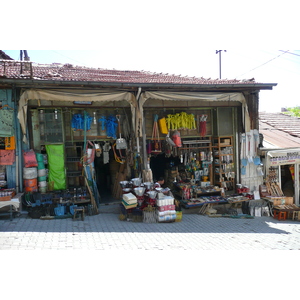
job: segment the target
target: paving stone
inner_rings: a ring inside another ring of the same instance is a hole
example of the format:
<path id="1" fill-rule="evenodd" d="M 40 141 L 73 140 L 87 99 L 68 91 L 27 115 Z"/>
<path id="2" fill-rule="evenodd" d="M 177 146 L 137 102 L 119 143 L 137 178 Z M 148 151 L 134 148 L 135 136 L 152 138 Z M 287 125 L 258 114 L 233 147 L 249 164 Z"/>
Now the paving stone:
<path id="1" fill-rule="evenodd" d="M 168 223 L 140 223 L 120 221 L 116 213 L 100 213 L 99 215 L 89 216 L 83 221 L 74 221 L 70 219 L 56 220 L 38 220 L 27 218 L 16 218 L 12 221 L 8 220 L 0 220 L 0 250 L 9 250 L 46 249 L 83 250 L 87 249 L 94 250 L 180 250 L 184 249 L 189 250 L 269 250 L 273 249 L 282 250 L 300 250 L 300 222 L 292 221 L 278 221 L 270 217 L 257 217 L 251 220 L 224 218 L 212 218 L 196 214 L 184 214 L 182 222 Z"/>

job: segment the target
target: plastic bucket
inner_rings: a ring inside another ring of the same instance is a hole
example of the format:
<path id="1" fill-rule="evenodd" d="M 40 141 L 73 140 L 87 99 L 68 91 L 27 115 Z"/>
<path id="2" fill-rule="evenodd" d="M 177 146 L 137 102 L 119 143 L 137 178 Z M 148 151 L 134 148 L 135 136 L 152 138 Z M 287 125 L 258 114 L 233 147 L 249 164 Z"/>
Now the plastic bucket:
<path id="1" fill-rule="evenodd" d="M 38 190 L 37 182 L 37 178 L 33 179 L 25 179 L 24 182 L 25 191 L 28 192 L 37 192 Z"/>
<path id="2" fill-rule="evenodd" d="M 31 167 L 33 168 L 23 168 L 23 178 L 26 179 L 30 179 L 28 180 L 32 179 L 37 178 L 38 173 L 37 172 L 37 168 L 35 167 Z"/>
<path id="3" fill-rule="evenodd" d="M 46 181 L 42 181 L 38 183 L 38 186 L 41 187 L 47 187 L 47 182 Z"/>
<path id="4" fill-rule="evenodd" d="M 23 152 L 24 166 L 27 168 L 35 167 L 37 166 L 37 162 L 36 157 L 34 150 L 30 149 L 32 150 L 24 151 Z"/>
<path id="5" fill-rule="evenodd" d="M 44 155 L 40 153 L 36 153 L 36 158 L 39 164 L 39 162 L 44 162 Z"/>
<path id="6" fill-rule="evenodd" d="M 45 168 L 43 169 L 38 169 L 37 173 L 38 175 L 38 177 L 42 177 L 48 175 L 46 173 L 46 169 Z"/>
<path id="7" fill-rule="evenodd" d="M 35 179 L 25 179 L 24 182 L 24 186 L 26 187 L 30 187 L 37 186 L 37 178 L 33 178 Z"/>
<path id="8" fill-rule="evenodd" d="M 45 169 L 45 166 L 44 162 L 38 162 L 38 167 L 37 165 L 38 169 L 38 170 Z"/>
<path id="9" fill-rule="evenodd" d="M 47 180 L 47 176 L 40 176 L 42 177 L 38 177 L 38 182 L 46 181 Z"/>
<path id="10" fill-rule="evenodd" d="M 47 187 L 39 187 L 39 192 L 42 193 L 46 193 L 47 191 Z"/>

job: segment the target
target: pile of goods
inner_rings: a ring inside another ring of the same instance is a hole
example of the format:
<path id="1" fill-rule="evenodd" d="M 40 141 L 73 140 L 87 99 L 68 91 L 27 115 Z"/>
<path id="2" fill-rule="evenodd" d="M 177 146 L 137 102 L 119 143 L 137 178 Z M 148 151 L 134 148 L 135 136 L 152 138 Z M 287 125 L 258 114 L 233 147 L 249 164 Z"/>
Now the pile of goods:
<path id="1" fill-rule="evenodd" d="M 36 192 L 38 191 L 42 193 L 47 193 L 47 170 L 45 167 L 45 162 L 47 165 L 47 156 L 39 153 L 35 153 L 33 149 L 23 152 L 24 162 L 23 175 L 25 191 L 28 192 Z"/>
<path id="2" fill-rule="evenodd" d="M 14 196 L 16 194 L 15 189 L 0 189 L 0 201 L 10 201 Z"/>
<path id="3" fill-rule="evenodd" d="M 194 184 L 188 182 L 186 183 L 184 182 L 174 183 L 175 186 L 178 190 L 178 196 L 180 196 L 182 200 L 188 200 L 193 198 L 197 198 L 198 195 L 201 195 L 209 193 L 216 193 L 221 192 L 221 191 L 220 187 L 210 185 L 210 181 L 209 183 L 208 181 L 206 186 L 202 185 L 203 186 L 194 183 Z"/>
<path id="4" fill-rule="evenodd" d="M 120 185 L 123 191 L 121 209 L 121 213 L 119 217 L 120 220 L 130 220 L 148 223 L 165 222 L 174 222 L 179 220 L 181 210 L 180 205 L 175 205 L 175 201 L 170 189 L 166 188 L 165 189 L 156 187 L 154 183 L 150 182 L 142 182 L 142 179 L 138 178 L 134 178 L 129 181 L 120 181 Z"/>
<path id="5" fill-rule="evenodd" d="M 83 187 L 74 188 L 74 190 L 61 190 L 52 192 L 42 193 L 38 192 L 26 193 L 24 198 L 23 203 L 26 207 L 28 211 L 28 217 L 35 219 L 51 219 L 72 218 L 74 215 L 74 211 L 76 208 L 80 208 L 84 209 L 85 215 L 93 215 L 97 214 L 97 207 L 93 206 L 86 188 L 82 186 Z"/>

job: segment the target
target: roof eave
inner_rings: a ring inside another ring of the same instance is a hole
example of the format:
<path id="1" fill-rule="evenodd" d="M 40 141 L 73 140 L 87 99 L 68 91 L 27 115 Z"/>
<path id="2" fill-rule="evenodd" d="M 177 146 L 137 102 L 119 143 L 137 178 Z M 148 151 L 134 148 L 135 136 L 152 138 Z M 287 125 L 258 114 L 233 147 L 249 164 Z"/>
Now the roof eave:
<path id="1" fill-rule="evenodd" d="M 73 85 L 82 86 L 107 86 L 121 88 L 119 87 L 128 88 L 132 87 L 157 88 L 178 88 L 201 89 L 236 89 L 240 90 L 244 89 L 259 90 L 272 90 L 274 86 L 277 86 L 277 83 L 268 83 L 238 84 L 190 84 L 168 83 L 145 83 L 117 82 L 112 82 L 90 81 L 78 81 L 72 80 L 68 81 L 56 80 L 50 80 L 28 79 L 18 79 L 2 78 L 0 80 L 0 84 L 13 85 L 18 87 L 31 86 L 51 85 L 62 86 L 75 86 Z"/>

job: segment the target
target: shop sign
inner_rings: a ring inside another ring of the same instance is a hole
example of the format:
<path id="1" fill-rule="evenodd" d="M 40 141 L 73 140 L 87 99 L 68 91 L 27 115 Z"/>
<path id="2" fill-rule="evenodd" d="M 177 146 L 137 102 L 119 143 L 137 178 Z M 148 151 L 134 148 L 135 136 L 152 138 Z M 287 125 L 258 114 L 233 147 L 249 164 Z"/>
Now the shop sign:
<path id="1" fill-rule="evenodd" d="M 286 152 L 274 152 L 268 153 L 270 162 L 270 166 L 281 165 L 293 164 L 300 163 L 300 151 L 294 151 L 288 152 L 284 151 Z"/>

